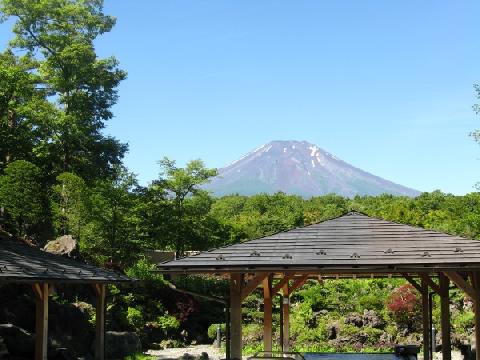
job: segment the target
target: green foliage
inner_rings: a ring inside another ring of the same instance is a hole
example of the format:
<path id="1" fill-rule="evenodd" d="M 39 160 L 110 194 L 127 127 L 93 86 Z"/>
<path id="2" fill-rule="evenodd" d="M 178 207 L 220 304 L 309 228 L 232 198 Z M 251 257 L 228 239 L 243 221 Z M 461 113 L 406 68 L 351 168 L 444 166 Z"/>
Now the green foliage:
<path id="1" fill-rule="evenodd" d="M 128 307 L 127 309 L 127 313 L 126 317 L 129 324 L 129 325 L 138 330 L 143 328 L 145 323 L 144 320 L 142 313 L 139 309 Z"/>
<path id="2" fill-rule="evenodd" d="M 124 358 L 124 360 L 152 360 L 157 359 L 157 357 L 143 354 L 141 353 L 138 354 L 130 355 Z"/>
<path id="3" fill-rule="evenodd" d="M 466 311 L 464 312 L 460 312 L 457 316 L 453 317 L 452 325 L 455 332 L 461 334 L 467 334 L 471 333 L 473 328 L 474 328 L 474 313 L 471 311 Z"/>
<path id="4" fill-rule="evenodd" d="M 53 221 L 57 233 L 64 234 L 72 234 L 78 240 L 80 240 L 83 229 L 87 222 L 87 217 L 85 216 L 89 211 L 88 197 L 87 188 L 83 179 L 76 175 L 71 173 L 61 173 L 57 178 L 57 182 L 53 187 L 52 205 Z"/>
<path id="5" fill-rule="evenodd" d="M 136 179 L 123 169 L 118 169 L 116 178 L 97 181 L 90 192 L 90 222 L 83 233 L 79 248 L 99 263 L 110 263 L 120 267 L 125 267 L 135 263 L 141 254 L 142 244 L 137 236 L 136 228 L 137 219 L 134 212 L 137 197 L 133 190 L 136 185 Z"/>
<path id="6" fill-rule="evenodd" d="M 178 278 L 175 282 L 177 286 L 183 289 L 192 291 L 196 293 L 224 298 L 228 294 L 229 288 L 229 284 L 228 280 L 222 279 L 218 279 L 217 277 L 204 275 L 203 276 L 193 275 L 185 275 Z"/>
<path id="7" fill-rule="evenodd" d="M 156 321 L 160 329 L 161 329 L 167 334 L 171 333 L 179 328 L 180 324 L 179 320 L 175 317 L 171 315 L 169 315 L 167 311 L 166 313 L 162 315 L 157 317 Z"/>
<path id="8" fill-rule="evenodd" d="M 222 324 L 211 324 L 208 328 L 207 333 L 209 338 L 213 340 L 217 338 L 217 327 L 220 326 L 221 337 L 222 336 L 224 336 L 226 332 L 226 326 L 223 322 Z"/>
<path id="9" fill-rule="evenodd" d="M 113 57 L 99 59 L 95 52 L 94 41 L 98 36 L 111 30 L 115 23 L 114 18 L 103 14 L 103 2 L 99 0 L 49 0 L 34 2 L 27 0 L 0 0 L 0 14 L 2 18 L 14 20 L 13 32 L 15 36 L 10 43 L 11 48 L 26 52 L 24 59 L 29 60 L 29 67 L 21 66 L 22 74 L 31 73 L 20 77 L 15 91 L 42 105 L 39 109 L 43 114 L 47 108 L 54 108 L 53 116 L 46 116 L 43 121 L 49 122 L 38 128 L 42 133 L 38 140 L 30 144 L 38 160 L 50 165 L 44 169 L 52 172 L 53 178 L 61 172 L 73 172 L 88 180 L 95 179 L 111 174 L 112 165 L 119 165 L 127 147 L 114 139 L 103 135 L 104 122 L 112 118 L 111 107 L 117 102 L 117 87 L 127 74 L 118 68 L 118 61 Z M 37 124 L 38 118 L 35 113 L 29 112 L 24 120 L 27 124 L 30 120 Z M 33 95 L 29 94 L 33 80 L 35 84 Z M 43 104 L 46 98 L 48 94 L 49 106 Z M 11 104 L 11 108 L 22 110 L 15 104 Z"/>
<path id="10" fill-rule="evenodd" d="M 155 272 L 156 268 L 155 265 L 145 258 L 141 258 L 141 259 L 137 261 L 134 265 L 126 270 L 126 275 L 134 279 L 153 282 L 157 282 L 164 283 L 163 276 L 157 272 Z"/>
<path id="11" fill-rule="evenodd" d="M 0 172 L 9 162 L 22 159 L 27 160 L 41 166 L 40 162 L 36 161 L 37 146 L 47 135 L 47 125 L 55 113 L 55 109 L 47 100 L 48 91 L 37 86 L 41 81 L 38 74 L 33 71 L 38 63 L 28 54 L 21 57 L 16 56 L 10 49 L 0 54 L 0 140 Z"/>
<path id="12" fill-rule="evenodd" d="M 41 177 L 41 172 L 39 168 L 30 162 L 23 160 L 18 160 L 9 164 L 5 169 L 4 175 L 0 177 L 0 206 L 4 208 L 11 220 L 12 229 L 14 233 L 23 236 L 31 232 L 33 226 L 37 225 L 44 219 L 43 204 L 44 199 L 40 181 Z"/>
<path id="13" fill-rule="evenodd" d="M 165 205 L 162 209 L 169 211 L 170 222 L 175 224 L 174 228 L 162 226 L 162 230 L 167 231 L 163 240 L 164 245 L 174 249 L 178 256 L 182 256 L 186 250 L 205 250 L 210 246 L 218 244 L 222 234 L 221 229 L 209 215 L 210 209 L 213 201 L 207 193 L 199 188 L 200 185 L 206 183 L 209 178 L 217 174 L 217 169 L 208 169 L 201 160 L 191 160 L 184 169 L 176 166 L 174 161 L 165 157 L 159 162 L 161 169 L 159 179 L 152 184 L 153 191 L 161 193 L 160 200 Z M 170 200 L 165 203 L 164 199 Z"/>

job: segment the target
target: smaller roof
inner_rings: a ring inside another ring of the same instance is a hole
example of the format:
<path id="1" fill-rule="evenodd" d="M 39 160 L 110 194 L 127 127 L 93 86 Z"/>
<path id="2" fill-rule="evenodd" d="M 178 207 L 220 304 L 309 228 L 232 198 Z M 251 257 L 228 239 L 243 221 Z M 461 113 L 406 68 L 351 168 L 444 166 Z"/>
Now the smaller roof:
<path id="1" fill-rule="evenodd" d="M 126 282 L 133 281 L 128 276 L 112 271 L 104 269 L 43 251 L 37 248 L 29 246 L 20 242 L 9 239 L 0 238 L 0 282 L 32 283 L 32 282 L 77 283 L 109 283 Z"/>
<path id="2" fill-rule="evenodd" d="M 469 269 L 480 269 L 480 241 L 460 237 L 425 229 L 373 218 L 357 212 L 351 212 L 337 218 L 253 240 L 200 253 L 200 254 L 164 263 L 158 266 L 161 272 L 201 273 L 210 272 L 218 273 L 263 271 L 278 272 L 341 273 L 377 273 L 428 272 Z"/>

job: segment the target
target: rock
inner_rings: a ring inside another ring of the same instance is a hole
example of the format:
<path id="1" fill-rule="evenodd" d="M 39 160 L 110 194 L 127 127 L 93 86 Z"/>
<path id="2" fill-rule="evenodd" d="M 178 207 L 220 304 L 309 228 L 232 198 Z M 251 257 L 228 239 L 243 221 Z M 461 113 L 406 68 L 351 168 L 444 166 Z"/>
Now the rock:
<path id="1" fill-rule="evenodd" d="M 94 338 L 94 334 L 93 329 L 89 323 L 88 304 L 59 304 L 51 301 L 49 312 L 49 336 L 52 341 L 52 346 L 54 349 L 59 348 L 66 348 L 73 354 L 77 356 L 82 355 L 87 355 L 90 351 L 90 346 Z"/>
<path id="2" fill-rule="evenodd" d="M 19 327 L 33 333 L 35 328 L 35 302 L 30 298 L 18 295 L 18 293 L 12 292 L 11 289 L 2 289 L 3 300 L 0 306 L 0 324 L 14 324 Z M 6 295 L 4 291 L 9 291 Z"/>
<path id="3" fill-rule="evenodd" d="M 178 346 L 180 346 L 179 345 L 178 341 L 171 339 L 165 339 L 167 340 L 163 340 L 160 342 L 160 346 L 164 349 L 174 348 Z"/>
<path id="4" fill-rule="evenodd" d="M 1 359 L 5 356 L 9 354 L 8 350 L 4 342 L 3 338 L 0 337 L 0 359 Z"/>
<path id="5" fill-rule="evenodd" d="M 332 340 L 336 339 L 339 333 L 339 328 L 338 324 L 332 324 L 328 326 L 327 331 L 327 338 L 328 340 Z"/>
<path id="6" fill-rule="evenodd" d="M 311 317 L 308 321 L 307 324 L 309 328 L 314 328 L 317 326 L 319 318 L 328 314 L 328 311 L 326 310 L 319 310 L 321 311 L 313 312 L 313 313 Z"/>
<path id="7" fill-rule="evenodd" d="M 58 255 L 61 255 L 71 257 L 75 256 L 76 247 L 76 242 L 71 235 L 64 235 L 59 237 L 55 240 L 49 241 L 43 249 L 44 251 Z"/>
<path id="8" fill-rule="evenodd" d="M 353 325 L 357 327 L 362 327 L 363 325 L 363 317 L 356 313 L 351 313 L 347 315 L 345 319 L 345 324 L 349 324 Z"/>
<path id="9" fill-rule="evenodd" d="M 192 355 L 188 353 L 184 353 L 183 356 L 182 356 L 178 359 L 183 360 L 195 360 L 195 357 Z"/>
<path id="10" fill-rule="evenodd" d="M 365 326 L 370 326 L 374 328 L 380 328 L 378 329 L 384 328 L 385 324 L 381 317 L 376 314 L 375 311 L 371 310 L 365 310 L 362 318 L 364 327 Z"/>
<path id="11" fill-rule="evenodd" d="M 138 335 L 133 332 L 123 332 L 107 331 L 105 334 L 105 352 L 106 358 L 111 359 L 122 359 L 127 356 L 142 352 L 142 346 Z"/>
<path id="12" fill-rule="evenodd" d="M 77 358 L 72 352 L 65 348 L 57 348 L 48 352 L 48 359 L 51 360 L 76 360 Z"/>
<path id="13" fill-rule="evenodd" d="M 11 324 L 0 324 L 0 337 L 3 338 L 4 343 L 8 351 L 8 353 L 14 356 L 24 356 L 33 358 L 35 346 L 35 336 L 32 334 L 21 328 Z"/>
<path id="14" fill-rule="evenodd" d="M 154 342 L 149 344 L 149 349 L 154 350 L 164 350 L 163 346 L 159 343 Z"/>

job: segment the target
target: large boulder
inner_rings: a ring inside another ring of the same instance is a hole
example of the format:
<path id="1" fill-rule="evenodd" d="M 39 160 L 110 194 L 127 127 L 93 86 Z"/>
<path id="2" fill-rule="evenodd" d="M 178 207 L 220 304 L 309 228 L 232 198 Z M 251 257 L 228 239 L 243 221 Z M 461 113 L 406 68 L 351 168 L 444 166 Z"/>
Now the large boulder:
<path id="1" fill-rule="evenodd" d="M 5 297 L 0 306 L 0 324 L 13 324 L 21 328 L 31 332 L 35 332 L 35 305 L 31 298 L 14 296 L 15 294 L 8 294 L 2 293 Z"/>
<path id="2" fill-rule="evenodd" d="M 107 359 L 113 359 L 111 360 L 122 359 L 129 355 L 140 353 L 142 350 L 142 346 L 138 335 L 133 332 L 125 332 L 107 331 L 105 334 L 105 355 Z M 95 345 L 93 343 L 93 348 Z"/>
<path id="3" fill-rule="evenodd" d="M 86 303 L 60 304 L 51 301 L 49 312 L 49 336 L 51 339 L 53 349 L 67 348 L 72 353 L 78 355 L 87 355 L 90 351 L 90 345 L 94 338 L 94 333 L 93 328 L 89 323 L 89 312 L 88 308 L 92 306 Z"/>
<path id="4" fill-rule="evenodd" d="M 30 358 L 33 358 L 35 346 L 35 336 L 23 329 L 12 324 L 0 324 L 0 336 L 3 340 L 9 354 L 13 356 L 22 356 Z"/>
<path id="5" fill-rule="evenodd" d="M 77 253 L 77 246 L 76 242 L 73 237 L 74 236 L 68 235 L 63 235 L 54 240 L 50 241 L 44 246 L 43 250 L 47 252 L 59 255 L 70 257 L 76 257 Z"/>

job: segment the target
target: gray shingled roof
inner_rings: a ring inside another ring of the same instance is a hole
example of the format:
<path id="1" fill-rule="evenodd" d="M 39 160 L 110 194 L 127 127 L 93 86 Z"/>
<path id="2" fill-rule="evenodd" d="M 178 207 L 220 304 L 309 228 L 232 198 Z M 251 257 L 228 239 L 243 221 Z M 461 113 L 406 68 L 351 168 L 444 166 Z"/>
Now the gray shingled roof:
<path id="1" fill-rule="evenodd" d="M 133 281 L 130 278 L 122 274 L 100 268 L 67 258 L 42 251 L 37 248 L 31 247 L 14 240 L 0 238 L 0 282 L 14 282 L 18 283 L 39 282 L 43 281 L 47 282 L 78 283 L 112 283 Z"/>
<path id="2" fill-rule="evenodd" d="M 433 271 L 453 269 L 457 270 L 468 269 L 480 269 L 480 241 L 460 237 L 421 228 L 391 222 L 371 217 L 355 212 L 351 212 L 338 218 L 249 241 L 204 252 L 197 255 L 159 264 L 159 270 L 163 272 L 197 273 L 208 272 L 284 271 L 309 271 L 321 273 L 398 273 L 410 271 Z"/>

